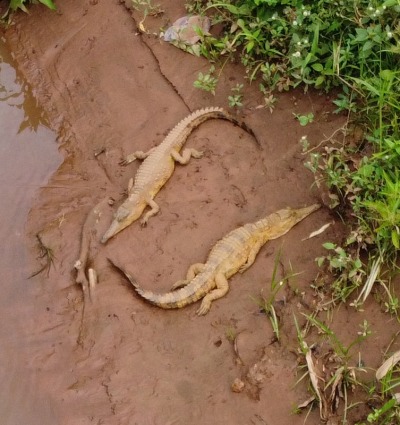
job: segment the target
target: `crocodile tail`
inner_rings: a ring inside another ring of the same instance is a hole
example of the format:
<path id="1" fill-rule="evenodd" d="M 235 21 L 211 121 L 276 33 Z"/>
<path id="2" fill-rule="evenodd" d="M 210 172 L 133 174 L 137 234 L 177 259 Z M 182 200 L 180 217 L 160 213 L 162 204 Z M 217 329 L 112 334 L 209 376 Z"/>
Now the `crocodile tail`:
<path id="1" fill-rule="evenodd" d="M 171 309 L 180 308 L 192 303 L 203 297 L 208 290 L 203 290 L 202 285 L 196 282 L 196 285 L 189 285 L 181 289 L 164 293 L 157 293 L 143 289 L 129 273 L 110 259 L 107 260 L 121 273 L 127 278 L 132 285 L 139 296 L 149 303 L 165 309 Z"/>
<path id="2" fill-rule="evenodd" d="M 241 128 L 253 137 L 256 142 L 256 144 L 260 147 L 261 145 L 255 134 L 251 128 L 243 121 L 240 121 L 234 117 L 230 114 L 228 114 L 225 116 L 220 118 L 228 120 L 234 124 L 235 125 Z"/>
<path id="3" fill-rule="evenodd" d="M 193 112 L 192 116 L 196 116 L 197 114 L 200 116 L 209 114 L 210 118 L 221 119 L 226 120 L 231 122 L 245 131 L 253 137 L 259 147 L 261 146 L 255 134 L 251 128 L 243 121 L 239 120 L 231 114 L 222 108 L 218 107 L 208 107 L 210 108 L 206 108 Z"/>
<path id="4" fill-rule="evenodd" d="M 127 278 L 134 288 L 138 295 L 145 299 L 149 302 L 153 303 L 152 299 L 151 294 L 154 294 L 150 291 L 145 291 L 136 281 L 133 276 L 130 275 L 125 269 L 118 265 L 112 260 L 109 257 L 108 260 L 112 265 L 115 268 L 122 274 Z"/>
<path id="5" fill-rule="evenodd" d="M 250 134 L 255 139 L 256 143 L 261 146 L 254 133 L 245 123 L 240 121 L 222 108 L 220 107 L 205 107 L 195 111 L 180 121 L 169 133 L 163 143 L 167 145 L 171 144 L 175 144 L 177 139 L 180 139 L 182 144 L 189 134 L 202 123 L 210 119 L 221 119 L 229 121 L 238 126 Z"/>

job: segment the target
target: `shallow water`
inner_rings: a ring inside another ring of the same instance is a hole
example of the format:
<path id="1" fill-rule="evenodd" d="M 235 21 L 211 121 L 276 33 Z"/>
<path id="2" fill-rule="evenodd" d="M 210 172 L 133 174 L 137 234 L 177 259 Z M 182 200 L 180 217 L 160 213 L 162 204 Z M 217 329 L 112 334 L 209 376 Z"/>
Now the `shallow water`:
<path id="1" fill-rule="evenodd" d="M 0 235 L 2 243 L 2 254 L 0 258 L 1 287 L 0 308 L 1 325 L 0 330 L 0 407 L 1 423 L 9 425 L 55 423 L 51 406 L 36 393 L 35 382 L 36 372 L 30 369 L 30 349 L 35 340 L 25 331 L 27 321 L 34 320 L 35 298 L 38 288 L 27 278 L 32 271 L 27 266 L 26 242 L 24 229 L 31 202 L 38 188 L 45 183 L 61 161 L 61 156 L 58 152 L 55 134 L 48 128 L 44 114 L 38 107 L 30 89 L 15 69 L 12 58 L 4 40 L 0 36 L 0 218 Z"/>

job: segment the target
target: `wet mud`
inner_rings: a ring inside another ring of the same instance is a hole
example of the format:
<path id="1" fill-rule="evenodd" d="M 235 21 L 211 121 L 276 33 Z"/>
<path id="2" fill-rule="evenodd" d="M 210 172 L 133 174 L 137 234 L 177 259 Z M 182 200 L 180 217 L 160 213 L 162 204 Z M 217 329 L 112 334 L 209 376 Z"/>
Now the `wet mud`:
<path id="1" fill-rule="evenodd" d="M 242 81 L 239 65 L 226 64 L 215 97 L 192 88 L 198 72 L 208 70 L 208 62 L 186 54 L 150 34 L 185 13 L 183 2 L 163 1 L 164 16 L 145 20 L 146 35 L 139 32 L 137 23 L 140 18 L 119 2 L 67 0 L 59 4 L 57 14 L 33 5 L 30 16 L 19 15 L 5 34 L 19 64 L 59 136 L 59 147 L 65 160 L 32 200 L 26 228 L 30 271 L 39 268 L 37 234 L 56 257 L 47 277 L 41 273 L 30 281 L 36 292 L 34 312 L 24 331 L 36 337 L 29 345 L 30 361 L 28 366 L 37 381 L 36 392 L 49 402 L 60 424 L 253 424 L 278 423 L 283 425 L 303 423 L 305 417 L 293 415 L 293 407 L 309 398 L 305 384 L 297 385 L 298 348 L 293 316 L 311 312 L 318 301 L 309 287 L 317 273 L 314 259 L 322 254 L 322 242 L 340 240 L 344 226 L 337 221 L 321 236 L 303 241 L 309 234 L 334 218 L 325 206 L 280 238 L 265 245 L 251 269 L 230 279 L 230 293 L 214 303 L 206 317 L 196 317 L 197 304 L 175 311 L 164 311 L 141 302 L 127 282 L 110 267 L 107 257 L 125 266 L 142 287 L 161 292 L 186 275 L 189 264 L 204 261 L 212 245 L 230 230 L 286 206 L 299 207 L 318 202 L 325 204 L 325 195 L 315 189 L 312 176 L 305 168 L 299 140 L 305 133 L 314 145 L 341 126 L 344 118 L 331 114 L 331 99 L 326 95 L 298 92 L 280 95 L 274 113 L 256 107 L 262 102 L 256 87 L 249 87 L 240 116 L 253 130 L 261 146 L 247 133 L 225 121 L 209 120 L 191 135 L 185 145 L 205 152 L 204 157 L 176 167 L 174 174 L 155 199 L 162 210 L 143 228 L 136 222 L 102 246 L 99 242 L 139 165 L 137 161 L 125 168 L 118 163 L 123 156 L 137 150 L 146 151 L 158 144 L 176 123 L 197 108 L 211 105 L 226 106 L 230 88 Z M 73 266 L 79 255 L 81 232 L 88 213 L 98 202 L 109 197 L 115 198 L 113 207 L 106 203 L 95 227 L 89 262 L 99 276 L 92 303 L 83 297 Z M 261 313 L 257 299 L 268 294 L 277 252 L 281 251 L 280 279 L 292 270 L 297 274 L 278 295 L 282 341 L 276 344 L 268 317 Z M 376 347 L 390 343 L 393 327 L 383 329 L 379 308 L 371 302 L 375 349 L 366 352 L 370 366 L 377 367 L 382 355 Z M 314 113 L 316 120 L 304 130 L 293 117 L 293 113 Z M 352 312 L 342 311 L 335 314 L 337 328 L 345 329 Z M 237 378 L 246 384 L 242 392 L 234 393 L 231 386 Z M 320 423 L 316 408 L 309 415 L 306 423 Z M 358 331 L 357 325 L 349 325 L 345 340 Z M 250 377 L 256 364 L 262 372 L 259 380 Z"/>

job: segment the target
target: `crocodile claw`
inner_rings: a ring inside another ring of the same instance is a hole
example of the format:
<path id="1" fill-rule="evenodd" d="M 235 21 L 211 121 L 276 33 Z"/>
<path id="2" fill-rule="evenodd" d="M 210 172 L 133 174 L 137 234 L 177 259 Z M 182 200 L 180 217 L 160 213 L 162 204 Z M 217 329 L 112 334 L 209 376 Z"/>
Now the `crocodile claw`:
<path id="1" fill-rule="evenodd" d="M 136 157 L 132 155 L 128 155 L 120 160 L 119 165 L 126 166 L 128 165 L 137 159 Z"/>
<path id="2" fill-rule="evenodd" d="M 208 313 L 211 307 L 211 302 L 207 302 L 204 298 L 199 308 L 196 312 L 196 313 L 198 316 L 202 316 Z"/>
<path id="3" fill-rule="evenodd" d="M 125 158 L 126 159 L 122 159 L 119 161 L 119 165 L 123 166 L 127 166 L 130 162 Z"/>

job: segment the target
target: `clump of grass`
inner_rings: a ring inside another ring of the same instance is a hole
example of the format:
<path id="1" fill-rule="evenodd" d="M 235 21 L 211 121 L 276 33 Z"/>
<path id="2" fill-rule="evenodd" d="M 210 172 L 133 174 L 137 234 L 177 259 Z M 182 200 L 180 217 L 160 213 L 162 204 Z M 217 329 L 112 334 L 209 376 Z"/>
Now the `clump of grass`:
<path id="1" fill-rule="evenodd" d="M 301 329 L 295 316 L 294 319 L 299 346 L 299 353 L 304 357 L 305 363 L 301 368 L 306 370 L 297 382 L 298 383 L 308 376 L 310 381 L 310 385 L 313 395 L 310 399 L 298 406 L 298 409 L 303 409 L 317 403 L 319 407 L 321 420 L 325 422 L 341 411 L 343 419 L 342 424 L 346 423 L 348 413 L 357 403 L 350 403 L 349 394 L 357 388 L 364 390 L 366 398 L 368 394 L 368 386 L 361 381 L 359 375 L 366 370 L 359 365 L 353 366 L 353 347 L 357 346 L 369 336 L 371 332 L 368 322 L 364 321 L 360 326 L 360 330 L 354 340 L 347 345 L 343 343 L 335 332 L 326 324 L 316 318 L 316 314 L 304 315 L 307 320 L 305 326 Z M 313 328 L 317 329 L 318 341 L 310 346 L 306 341 L 307 334 Z"/>
<path id="2" fill-rule="evenodd" d="M 198 75 L 197 80 L 195 80 L 193 85 L 197 88 L 211 93 L 213 95 L 215 95 L 215 91 L 218 83 L 218 77 L 215 76 L 215 67 L 211 66 L 208 72 L 206 73 L 199 72 Z"/>
<path id="3" fill-rule="evenodd" d="M 299 274 L 300 273 L 294 273 L 290 265 L 290 269 L 291 269 L 290 273 L 286 275 L 281 278 L 278 278 L 278 269 L 281 262 L 282 251 L 280 248 L 274 260 L 274 265 L 270 281 L 270 288 L 268 297 L 263 296 L 256 301 L 259 306 L 261 311 L 265 313 L 268 317 L 271 323 L 273 332 L 277 341 L 279 342 L 281 336 L 280 332 L 280 328 L 279 317 L 275 309 L 276 297 L 280 290 L 287 284 L 290 279 Z"/>

